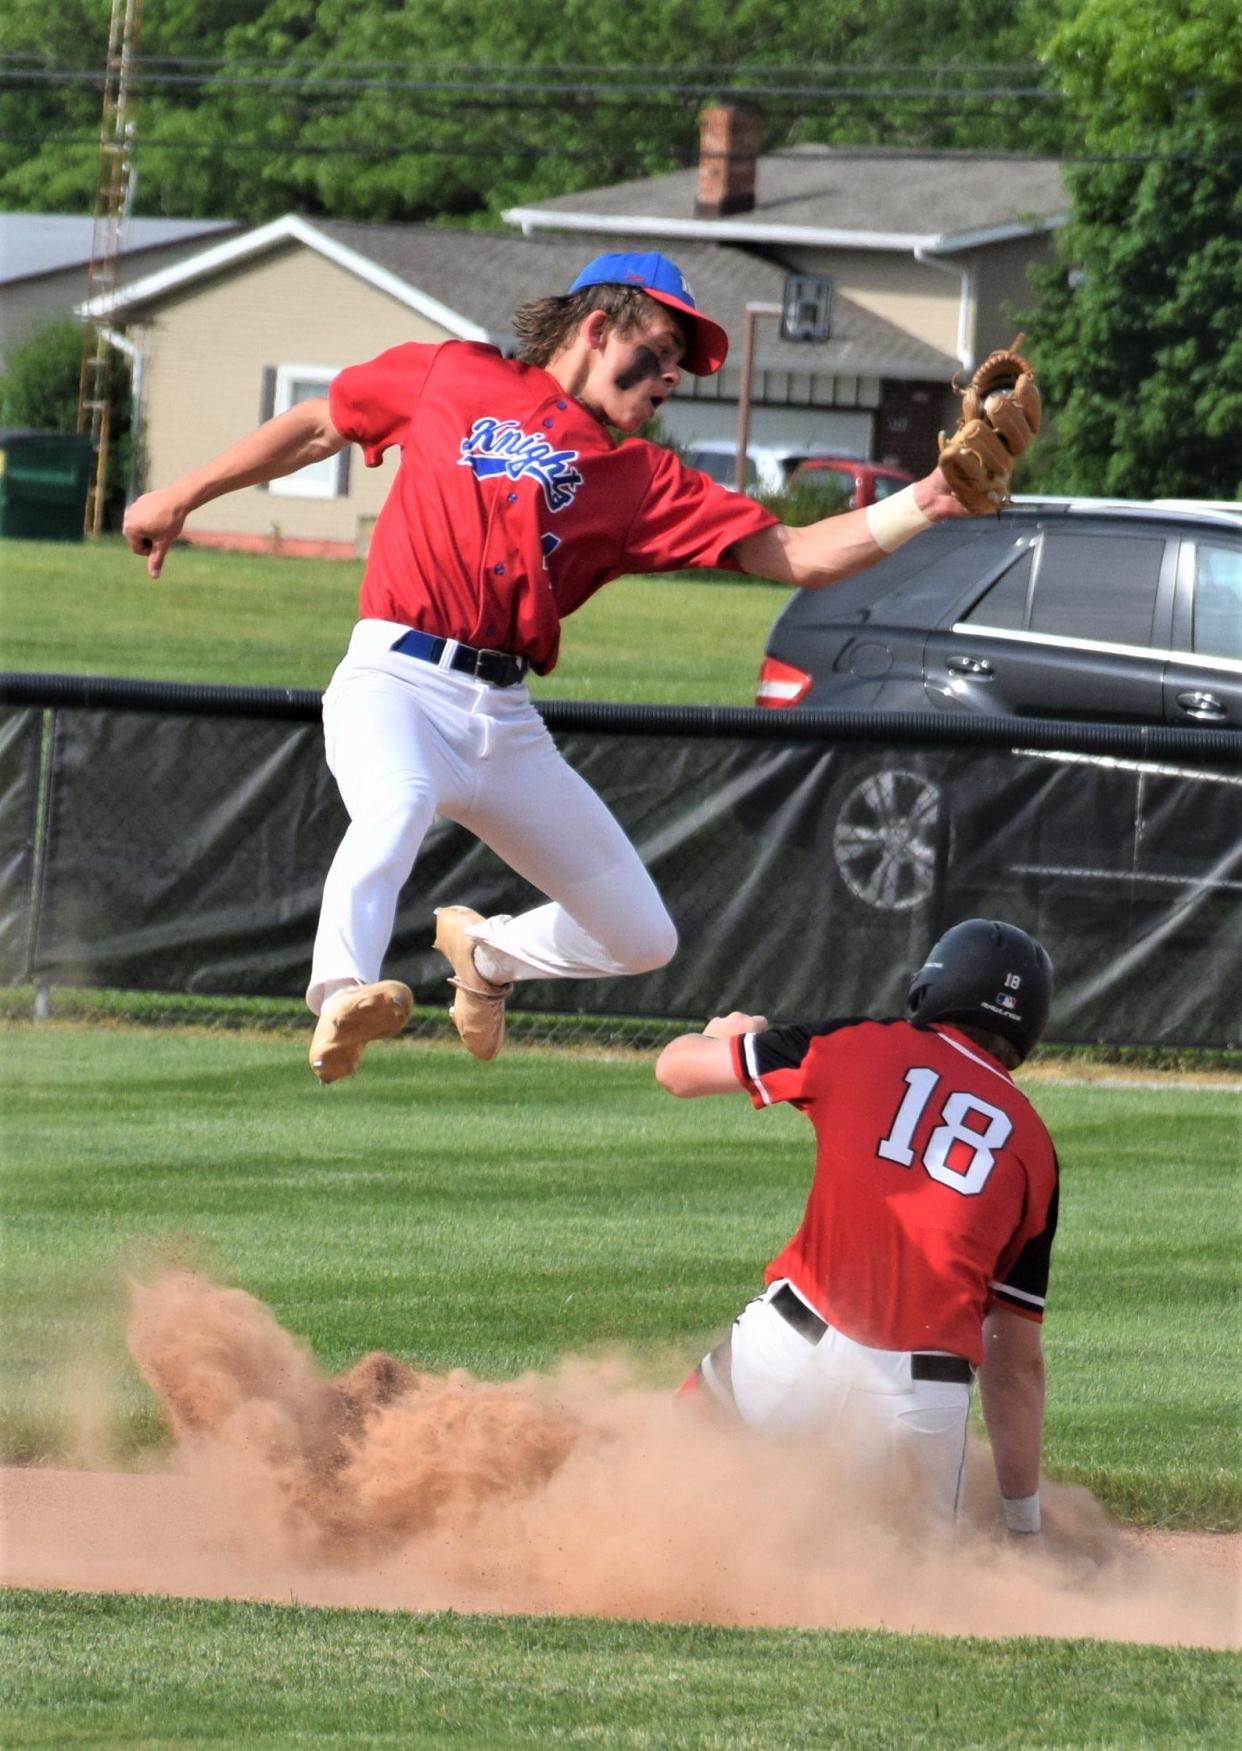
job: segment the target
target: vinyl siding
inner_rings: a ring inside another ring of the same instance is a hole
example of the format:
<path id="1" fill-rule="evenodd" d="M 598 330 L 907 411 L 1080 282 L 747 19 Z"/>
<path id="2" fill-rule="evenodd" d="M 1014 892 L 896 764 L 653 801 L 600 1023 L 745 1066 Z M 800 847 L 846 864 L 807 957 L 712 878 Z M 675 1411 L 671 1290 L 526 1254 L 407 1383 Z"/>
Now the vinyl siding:
<path id="1" fill-rule="evenodd" d="M 263 366 L 320 366 L 332 372 L 405 341 L 435 342 L 447 338 L 444 330 L 300 244 L 291 244 L 253 263 L 162 301 L 153 320 L 144 326 L 146 485 L 165 485 L 253 430 L 259 421 Z M 391 452 L 380 469 L 366 469 L 358 453 L 352 457 L 347 494 L 335 499 L 292 498 L 249 488 L 214 501 L 194 513 L 189 531 L 353 542 L 360 518 L 376 515 L 397 463 Z"/>
<path id="2" fill-rule="evenodd" d="M 940 350 L 956 356 L 960 282 L 956 276 L 922 265 L 909 256 L 870 250 L 791 250 L 791 265 L 798 271 L 828 275 L 838 290 L 865 309 L 907 331 Z"/>
<path id="3" fill-rule="evenodd" d="M 1017 331 L 1017 313 L 1030 310 L 1035 302 L 1035 294 L 1027 277 L 1030 267 L 1037 262 L 1042 264 L 1051 260 L 1054 252 L 1053 238 L 1045 237 L 1018 239 L 974 252 L 972 258 L 975 273 L 979 330 L 976 341 L 976 357 L 982 360 L 990 351 L 1010 345 Z"/>
<path id="4" fill-rule="evenodd" d="M 86 297 L 88 292 L 88 274 L 86 268 L 71 268 L 10 283 L 0 289 L 0 357 L 11 344 L 26 338 L 38 327 L 53 320 L 73 319 L 74 305 Z"/>
<path id="5" fill-rule="evenodd" d="M 53 318 L 74 318 L 75 306 L 90 296 L 90 274 L 86 262 L 0 284 L 0 356 L 8 344 Z M 135 250 L 120 260 L 118 283 L 126 286 L 136 279 L 170 267 L 198 252 L 217 239 L 200 237 L 165 246 Z"/>

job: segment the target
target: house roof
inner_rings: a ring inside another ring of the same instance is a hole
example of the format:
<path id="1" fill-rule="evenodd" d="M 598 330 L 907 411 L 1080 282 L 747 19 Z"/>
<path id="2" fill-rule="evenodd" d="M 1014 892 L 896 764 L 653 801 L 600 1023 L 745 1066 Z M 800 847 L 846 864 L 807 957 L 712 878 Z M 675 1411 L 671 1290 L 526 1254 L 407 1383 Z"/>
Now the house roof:
<path id="1" fill-rule="evenodd" d="M 650 236 L 701 237 L 736 243 L 798 243 L 945 252 L 1048 229 L 1064 222 L 1067 200 L 1056 160 L 954 153 L 921 154 L 903 150 L 807 145 L 758 157 L 755 210 L 719 220 L 695 219 L 698 167 L 555 198 L 506 211 L 504 218 L 528 231 L 549 229 L 602 230 Z"/>
<path id="2" fill-rule="evenodd" d="M 380 225 L 290 215 L 213 246 L 134 283 L 111 299 L 98 299 L 81 306 L 82 313 L 118 321 L 139 318 L 164 297 L 227 272 L 243 270 L 247 261 L 292 244 L 310 248 L 461 338 L 488 341 L 505 349 L 513 344 L 510 316 L 522 302 L 568 288 L 585 261 L 603 246 L 573 238 L 525 237 L 506 232 L 478 232 L 428 226 Z M 845 375 L 896 376 L 944 380 L 958 361 L 840 295 L 834 299 L 832 338 L 819 344 L 781 342 L 773 322 L 758 324 L 755 367 Z M 745 305 L 750 301 L 780 302 L 785 278 L 784 268 L 742 250 L 697 241 L 678 246 L 675 258 L 693 286 L 698 304 L 728 329 L 735 349 L 741 345 Z"/>
<path id="3" fill-rule="evenodd" d="M 90 216 L 46 214 L 0 213 L 0 285 L 89 264 L 92 254 L 94 222 Z M 236 221 L 156 218 L 130 218 L 122 231 L 122 254 L 128 259 L 149 250 L 181 243 L 237 229 Z"/>

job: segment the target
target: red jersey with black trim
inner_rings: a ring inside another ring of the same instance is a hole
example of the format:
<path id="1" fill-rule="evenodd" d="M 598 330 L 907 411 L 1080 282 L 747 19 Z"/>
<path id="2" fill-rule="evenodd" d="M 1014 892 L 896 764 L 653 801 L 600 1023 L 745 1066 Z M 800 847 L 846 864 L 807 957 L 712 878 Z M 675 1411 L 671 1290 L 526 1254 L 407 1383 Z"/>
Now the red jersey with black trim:
<path id="1" fill-rule="evenodd" d="M 766 1282 L 787 1278 L 827 1322 L 859 1343 L 886 1350 L 946 1350 L 981 1363 L 983 1318 L 994 1301 L 1032 1320 L 1042 1320 L 1057 1212 L 1058 1166 L 1053 1144 L 1041 1120 L 1002 1066 L 948 1023 L 917 1029 L 906 1021 L 860 1020 L 784 1027 L 733 1039 L 734 1071 L 758 1108 L 786 1100 L 807 1114 L 816 1132 L 815 1176 L 800 1229 L 765 1271 Z"/>
<path id="2" fill-rule="evenodd" d="M 405 344 L 339 373 L 328 388 L 331 418 L 339 434 L 362 446 L 367 466 L 377 466 L 389 446 L 401 447 L 401 464 L 372 533 L 359 613 L 526 658 L 537 673 L 549 672 L 557 660 L 561 620 L 617 575 L 699 567 L 736 567 L 728 552 L 735 542 L 778 521 L 745 495 L 729 492 L 660 447 L 633 438 L 619 445 L 601 423 L 542 369 L 506 359 L 491 346 L 455 341 L 437 345 Z"/>

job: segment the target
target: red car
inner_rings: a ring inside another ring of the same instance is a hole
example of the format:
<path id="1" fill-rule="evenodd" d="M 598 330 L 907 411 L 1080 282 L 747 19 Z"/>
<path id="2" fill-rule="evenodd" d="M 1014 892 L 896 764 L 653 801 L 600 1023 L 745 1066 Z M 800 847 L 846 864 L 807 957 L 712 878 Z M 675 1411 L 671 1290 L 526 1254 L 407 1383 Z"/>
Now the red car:
<path id="1" fill-rule="evenodd" d="M 887 497 L 914 481 L 914 475 L 895 467 L 846 458 L 834 459 L 810 458 L 798 464 L 791 477 L 791 484 L 807 482 L 828 487 L 832 476 L 839 476 L 842 500 L 841 510 L 862 508 Z"/>

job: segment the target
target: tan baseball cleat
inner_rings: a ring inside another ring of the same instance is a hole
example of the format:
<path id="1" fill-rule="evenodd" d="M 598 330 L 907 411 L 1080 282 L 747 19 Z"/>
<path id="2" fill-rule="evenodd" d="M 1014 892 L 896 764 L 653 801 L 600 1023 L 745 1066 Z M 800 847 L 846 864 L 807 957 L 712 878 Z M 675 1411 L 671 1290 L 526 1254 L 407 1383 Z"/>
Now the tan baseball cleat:
<path id="1" fill-rule="evenodd" d="M 345 989 L 336 993 L 325 1003 L 314 1032 L 309 1053 L 310 1066 L 321 1084 L 328 1084 L 352 1075 L 357 1071 L 365 1046 L 375 1040 L 392 1037 L 400 1032 L 410 1017 L 413 1005 L 412 991 L 402 982 L 387 980 Z"/>
<path id="2" fill-rule="evenodd" d="M 505 1028 L 504 1002 L 512 992 L 514 983 L 496 984 L 484 978 L 478 971 L 473 958 L 473 941 L 466 933 L 468 926 L 483 922 L 481 915 L 468 907 L 454 905 L 436 909 L 437 924 L 434 947 L 452 964 L 453 973 L 448 982 L 456 987 L 457 994 L 449 1013 L 465 1046 L 477 1059 L 494 1059 L 503 1044 Z"/>

